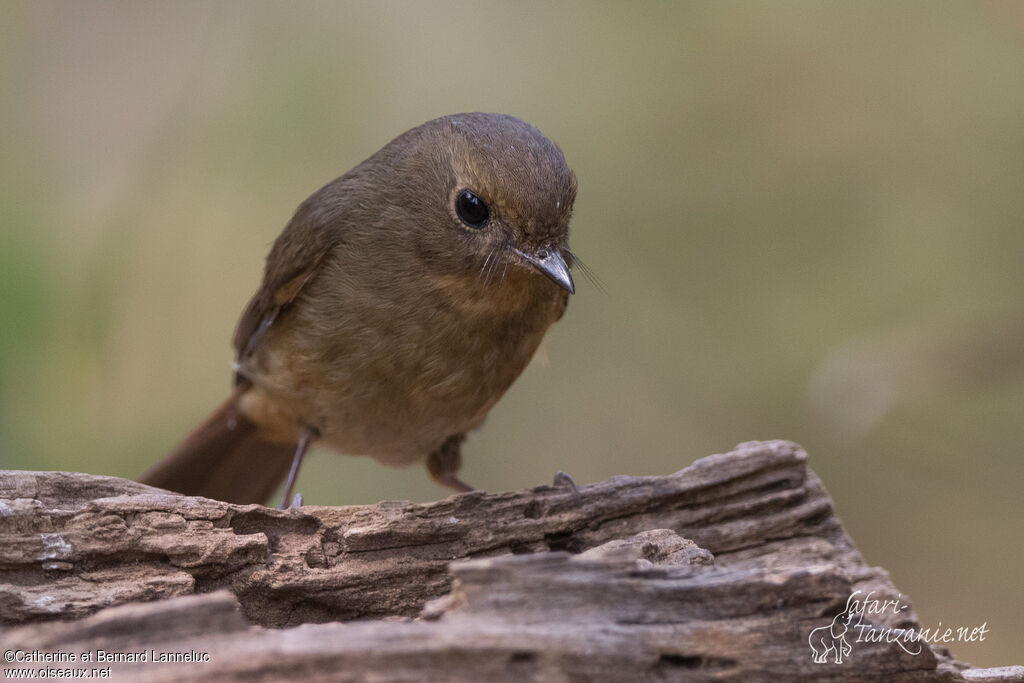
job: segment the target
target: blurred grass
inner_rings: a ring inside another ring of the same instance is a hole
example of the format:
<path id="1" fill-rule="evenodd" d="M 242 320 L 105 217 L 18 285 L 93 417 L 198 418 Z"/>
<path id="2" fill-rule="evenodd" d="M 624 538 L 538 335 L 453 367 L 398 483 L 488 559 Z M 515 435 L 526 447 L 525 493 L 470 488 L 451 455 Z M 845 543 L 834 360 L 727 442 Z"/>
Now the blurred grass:
<path id="1" fill-rule="evenodd" d="M 0 466 L 137 475 L 221 399 L 229 384 L 229 334 L 258 280 L 266 250 L 300 200 L 404 130 L 437 115 L 468 110 L 502 111 L 528 119 L 560 143 L 581 181 L 572 245 L 606 283 L 607 295 L 584 283 L 546 345 L 548 363 L 532 365 L 467 446 L 465 479 L 491 491 L 547 482 L 558 468 L 586 483 L 619 473 L 666 473 L 746 439 L 787 438 L 803 442 L 867 560 L 886 566 L 929 625 L 990 625 L 986 642 L 953 646 L 958 657 L 983 665 L 1019 663 L 1024 603 L 1019 560 L 1024 529 L 1024 322 L 1024 125 L 1024 11 L 1018 3 L 476 3 L 7 3 L 0 11 Z M 362 503 L 388 498 L 432 499 L 444 494 L 418 468 L 394 472 L 365 459 L 316 455 L 299 488 L 317 503 Z"/>

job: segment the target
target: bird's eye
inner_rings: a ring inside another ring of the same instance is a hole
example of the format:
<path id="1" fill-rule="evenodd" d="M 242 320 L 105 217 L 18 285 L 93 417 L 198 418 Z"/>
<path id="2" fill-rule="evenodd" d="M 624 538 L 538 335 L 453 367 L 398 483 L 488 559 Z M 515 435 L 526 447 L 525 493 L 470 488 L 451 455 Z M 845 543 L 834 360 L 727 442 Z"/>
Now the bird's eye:
<path id="1" fill-rule="evenodd" d="M 482 228 L 487 223 L 489 216 L 489 211 L 485 203 L 473 192 L 467 189 L 459 192 L 455 201 L 455 205 L 456 211 L 459 217 L 467 226 L 478 229 Z"/>

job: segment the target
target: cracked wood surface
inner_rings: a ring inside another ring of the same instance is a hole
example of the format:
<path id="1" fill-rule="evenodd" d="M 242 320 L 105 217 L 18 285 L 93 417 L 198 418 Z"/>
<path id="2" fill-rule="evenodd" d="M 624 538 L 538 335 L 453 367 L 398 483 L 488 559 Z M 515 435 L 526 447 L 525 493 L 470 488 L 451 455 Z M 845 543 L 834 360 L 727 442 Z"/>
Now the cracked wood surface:
<path id="1" fill-rule="evenodd" d="M 849 661 L 831 668 L 812 663 L 807 634 L 839 612 L 854 589 L 894 598 L 900 595 L 883 569 L 867 566 L 833 513 L 832 502 L 796 444 L 781 441 L 743 444 L 731 453 L 710 456 L 665 477 L 617 477 L 575 490 L 550 486 L 503 494 L 467 493 L 433 503 L 387 502 L 369 506 L 311 507 L 285 511 L 185 497 L 116 478 L 53 472 L 0 472 L 0 619 L 7 627 L 3 647 L 211 652 L 211 663 L 115 664 L 138 680 L 177 680 L 199 676 L 219 679 L 408 680 L 570 679 L 751 680 L 782 675 L 808 680 L 856 680 L 862 676 L 904 680 L 1016 680 L 1019 670 L 966 670 L 941 649 L 910 656 L 894 643 L 857 643 Z M 916 615 L 906 611 L 886 627 L 916 627 Z"/>

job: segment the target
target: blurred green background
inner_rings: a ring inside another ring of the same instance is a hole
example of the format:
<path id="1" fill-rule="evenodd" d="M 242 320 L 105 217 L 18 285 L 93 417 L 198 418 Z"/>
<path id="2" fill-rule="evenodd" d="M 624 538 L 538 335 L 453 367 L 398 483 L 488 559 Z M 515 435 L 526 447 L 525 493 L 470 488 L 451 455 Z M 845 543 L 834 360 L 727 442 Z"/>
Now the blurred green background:
<path id="1" fill-rule="evenodd" d="M 545 362 L 534 362 L 466 446 L 465 479 L 492 492 L 547 483 L 558 468 L 585 484 L 615 474 L 665 474 L 746 440 L 784 438 L 802 442 L 868 562 L 886 566 L 928 626 L 989 624 L 986 642 L 951 647 L 960 658 L 983 666 L 1022 663 L 1024 501 L 1024 4 L 1016 2 L 510 3 L 1 2 L 0 14 L 0 467 L 138 475 L 224 397 L 230 384 L 230 336 L 240 311 L 257 285 L 267 249 L 301 200 L 405 130 L 440 114 L 476 110 L 515 113 L 559 142 L 581 181 L 571 244 L 605 282 L 606 294 L 582 279 L 566 316 L 547 337 Z M 395 472 L 368 460 L 315 453 L 299 482 L 308 503 L 335 504 L 443 497 L 421 468 Z"/>

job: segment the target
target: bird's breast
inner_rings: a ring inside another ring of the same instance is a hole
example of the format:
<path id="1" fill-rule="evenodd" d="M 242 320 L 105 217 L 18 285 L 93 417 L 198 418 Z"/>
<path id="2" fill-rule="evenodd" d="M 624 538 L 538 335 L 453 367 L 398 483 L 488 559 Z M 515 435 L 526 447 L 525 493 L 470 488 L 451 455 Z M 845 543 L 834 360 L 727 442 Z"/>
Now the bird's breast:
<path id="1" fill-rule="evenodd" d="M 471 284 L 434 278 L 417 286 L 339 287 L 318 277 L 271 329 L 264 345 L 254 356 L 258 385 L 295 415 L 296 422 L 315 425 L 325 442 L 344 453 L 370 455 L 390 464 L 403 464 L 423 458 L 449 436 L 475 428 L 528 364 L 548 327 L 561 314 L 560 299 L 554 286 L 514 291 L 515 279 L 474 291 Z"/>

